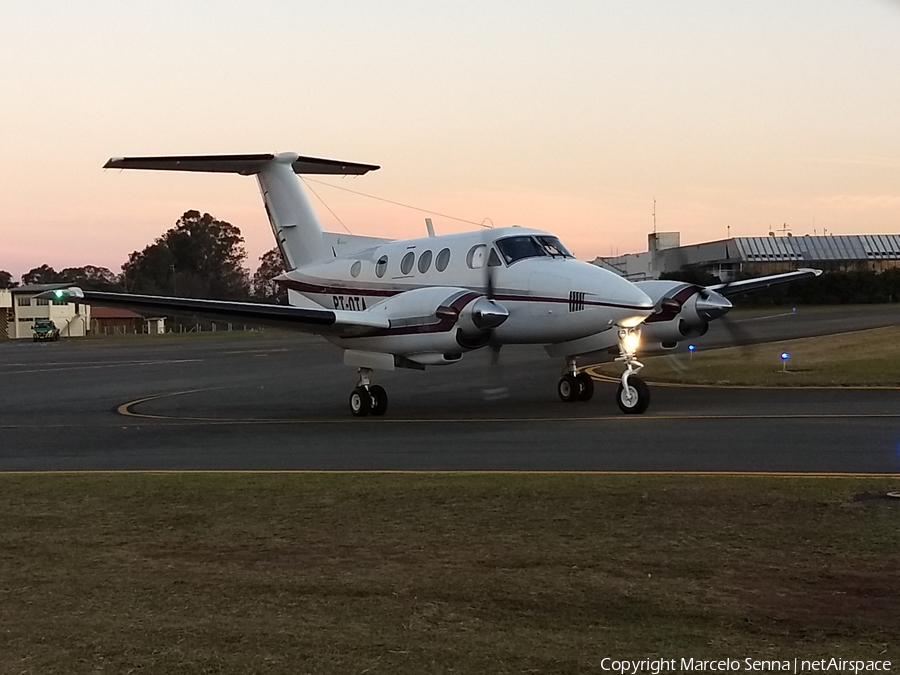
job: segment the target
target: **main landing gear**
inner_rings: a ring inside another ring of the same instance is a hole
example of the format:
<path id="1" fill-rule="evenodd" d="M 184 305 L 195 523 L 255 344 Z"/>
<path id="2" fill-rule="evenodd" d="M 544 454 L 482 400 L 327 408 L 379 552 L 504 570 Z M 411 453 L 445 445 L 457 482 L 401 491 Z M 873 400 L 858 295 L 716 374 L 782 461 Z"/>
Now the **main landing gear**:
<path id="1" fill-rule="evenodd" d="M 349 399 L 350 410 L 353 415 L 359 417 L 370 415 L 381 416 L 386 412 L 388 404 L 388 397 L 385 389 L 379 385 L 372 385 L 370 382 L 371 368 L 360 368 L 358 385 L 351 391 Z"/>
<path id="2" fill-rule="evenodd" d="M 587 401 L 592 398 L 594 391 L 594 383 L 592 378 L 585 372 L 578 373 L 575 357 L 567 357 L 567 371 L 559 380 L 557 386 L 557 392 L 561 400 L 565 402 L 583 401 Z"/>

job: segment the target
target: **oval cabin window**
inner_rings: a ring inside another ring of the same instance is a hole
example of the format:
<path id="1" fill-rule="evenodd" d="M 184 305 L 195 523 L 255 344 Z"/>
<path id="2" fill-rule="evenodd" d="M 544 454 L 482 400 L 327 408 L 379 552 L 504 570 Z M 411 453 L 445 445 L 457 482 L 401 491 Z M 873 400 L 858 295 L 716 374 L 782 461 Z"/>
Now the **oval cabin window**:
<path id="1" fill-rule="evenodd" d="M 418 263 L 418 271 L 423 274 L 427 272 L 431 266 L 432 258 L 432 253 L 430 250 L 426 250 L 420 255 Z"/>
<path id="2" fill-rule="evenodd" d="M 411 251 L 406 253 L 402 259 L 400 265 L 400 270 L 403 275 L 408 275 L 412 269 L 415 257 L 415 253 Z"/>
<path id="3" fill-rule="evenodd" d="M 443 248 L 438 254 L 435 261 L 435 266 L 438 271 L 441 272 L 445 271 L 448 266 L 451 256 L 451 252 L 449 248 Z"/>
<path id="4" fill-rule="evenodd" d="M 385 255 L 380 257 L 375 266 L 375 273 L 378 278 L 382 278 L 386 271 L 388 263 L 388 257 Z"/>

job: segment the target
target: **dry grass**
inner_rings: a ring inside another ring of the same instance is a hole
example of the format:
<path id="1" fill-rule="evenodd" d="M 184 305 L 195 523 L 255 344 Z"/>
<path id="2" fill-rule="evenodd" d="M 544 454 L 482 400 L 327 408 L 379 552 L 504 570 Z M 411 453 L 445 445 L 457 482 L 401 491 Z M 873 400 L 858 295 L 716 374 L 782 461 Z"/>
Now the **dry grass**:
<path id="1" fill-rule="evenodd" d="M 691 357 L 684 353 L 641 359 L 645 366 L 641 376 L 650 381 L 701 384 L 719 384 L 769 386 L 900 386 L 900 325 L 850 333 L 707 351 L 700 349 Z M 605 364 L 596 370 L 601 373 L 616 377 L 622 372 L 620 364 Z M 784 373 L 780 354 L 785 351 L 791 354 Z"/>
<path id="2" fill-rule="evenodd" d="M 896 637 L 900 632 L 900 505 L 887 499 L 854 500 L 854 494 L 880 494 L 898 485 L 892 480 L 566 476 L 5 476 L 0 477 L 0 545 L 0 673 L 477 673 L 580 673 L 597 671 L 602 657 L 846 657 L 898 659 Z"/>

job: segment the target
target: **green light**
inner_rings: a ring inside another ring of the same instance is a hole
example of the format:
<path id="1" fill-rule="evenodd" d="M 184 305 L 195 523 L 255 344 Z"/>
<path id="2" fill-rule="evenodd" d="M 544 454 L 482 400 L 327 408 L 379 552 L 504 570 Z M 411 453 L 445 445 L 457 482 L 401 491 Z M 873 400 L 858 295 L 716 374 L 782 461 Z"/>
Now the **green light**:
<path id="1" fill-rule="evenodd" d="M 65 291 L 61 289 L 58 289 L 54 291 L 54 296 L 55 294 L 56 298 L 61 298 L 65 295 Z"/>

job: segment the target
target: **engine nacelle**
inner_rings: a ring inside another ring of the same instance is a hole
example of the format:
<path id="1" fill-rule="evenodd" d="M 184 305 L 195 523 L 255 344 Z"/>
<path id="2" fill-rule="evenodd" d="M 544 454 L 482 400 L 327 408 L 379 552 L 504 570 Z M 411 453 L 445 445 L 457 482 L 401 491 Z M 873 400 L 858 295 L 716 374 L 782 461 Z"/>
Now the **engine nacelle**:
<path id="1" fill-rule="evenodd" d="M 661 280 L 640 282 L 636 284 L 655 302 L 656 310 L 644 322 L 642 330 L 643 343 L 658 342 L 665 347 L 674 347 L 676 343 L 682 340 L 700 337 L 708 331 L 710 321 L 724 315 L 733 306 L 724 296 L 707 288 L 682 282 Z"/>
<path id="2" fill-rule="evenodd" d="M 490 342 L 492 329 L 502 324 L 509 315 L 506 309 L 478 292 L 456 287 L 434 287 L 416 289 L 395 295 L 369 308 L 368 313 L 384 313 L 390 321 L 390 328 L 375 330 L 355 338 L 337 338 L 332 341 L 347 349 L 366 350 L 391 353 L 425 365 L 437 365 L 455 362 L 463 352 L 481 348 Z"/>

